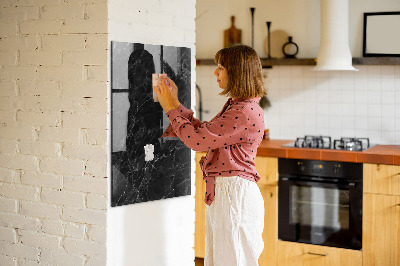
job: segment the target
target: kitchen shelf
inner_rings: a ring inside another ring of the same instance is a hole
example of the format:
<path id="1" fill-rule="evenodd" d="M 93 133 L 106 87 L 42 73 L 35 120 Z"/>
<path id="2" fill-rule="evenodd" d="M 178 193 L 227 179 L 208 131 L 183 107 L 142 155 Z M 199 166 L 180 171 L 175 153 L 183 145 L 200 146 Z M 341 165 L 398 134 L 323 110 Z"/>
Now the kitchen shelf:
<path id="1" fill-rule="evenodd" d="M 267 68 L 276 65 L 316 65 L 316 59 L 312 58 L 274 58 L 270 59 L 264 58 L 260 58 L 262 66 Z M 359 58 L 353 58 L 352 61 L 353 65 L 400 65 L 400 57 L 363 57 Z M 203 65 L 215 65 L 214 59 L 196 59 L 196 66 Z"/>

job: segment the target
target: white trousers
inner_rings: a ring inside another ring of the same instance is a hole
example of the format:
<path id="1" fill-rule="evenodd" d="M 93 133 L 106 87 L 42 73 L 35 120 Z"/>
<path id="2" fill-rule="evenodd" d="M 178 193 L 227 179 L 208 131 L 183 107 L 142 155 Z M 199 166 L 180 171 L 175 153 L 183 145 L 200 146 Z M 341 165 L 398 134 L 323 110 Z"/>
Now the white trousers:
<path id="1" fill-rule="evenodd" d="M 259 188 L 256 183 L 237 176 L 231 177 L 215 177 L 215 196 L 214 200 L 210 206 L 206 205 L 205 216 L 206 233 L 205 256 L 205 266 L 258 266 L 258 259 L 263 250 L 264 246 L 262 235 L 264 224 L 264 202 Z"/>

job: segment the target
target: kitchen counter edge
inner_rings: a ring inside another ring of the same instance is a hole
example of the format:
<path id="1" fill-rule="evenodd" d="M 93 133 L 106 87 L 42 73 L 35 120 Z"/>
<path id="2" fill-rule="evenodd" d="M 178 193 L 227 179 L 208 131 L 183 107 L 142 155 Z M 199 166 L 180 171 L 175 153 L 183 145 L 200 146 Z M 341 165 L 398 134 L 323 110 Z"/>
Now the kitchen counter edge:
<path id="1" fill-rule="evenodd" d="M 362 152 L 358 151 L 328 150 L 321 149 L 282 147 L 282 145 L 295 141 L 293 140 L 263 140 L 257 151 L 257 156 L 284 158 L 331 161 L 347 162 L 364 163 L 383 164 L 394 165 L 400 165 L 400 145 L 376 145 Z"/>

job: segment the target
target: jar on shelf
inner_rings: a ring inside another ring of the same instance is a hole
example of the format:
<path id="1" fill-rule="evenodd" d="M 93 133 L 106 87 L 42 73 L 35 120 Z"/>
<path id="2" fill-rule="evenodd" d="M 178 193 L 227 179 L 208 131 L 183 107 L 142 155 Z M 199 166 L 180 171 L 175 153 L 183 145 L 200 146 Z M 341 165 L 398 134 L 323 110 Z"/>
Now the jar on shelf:
<path id="1" fill-rule="evenodd" d="M 282 48 L 282 51 L 285 56 L 285 58 L 296 58 L 296 56 L 299 50 L 298 47 L 298 45 L 291 40 L 293 40 L 292 36 L 289 36 L 288 38 L 288 42 L 285 43 Z"/>

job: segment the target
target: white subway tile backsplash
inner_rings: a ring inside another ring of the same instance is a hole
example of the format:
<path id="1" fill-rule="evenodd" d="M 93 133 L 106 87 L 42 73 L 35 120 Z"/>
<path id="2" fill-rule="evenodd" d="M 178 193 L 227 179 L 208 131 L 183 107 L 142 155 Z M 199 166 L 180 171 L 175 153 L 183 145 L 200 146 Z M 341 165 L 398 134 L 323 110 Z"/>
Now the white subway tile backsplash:
<path id="1" fill-rule="evenodd" d="M 277 68 L 279 72 L 278 73 L 279 77 L 283 77 L 290 78 L 291 76 L 291 68 L 283 67 L 279 67 Z"/>
<path id="2" fill-rule="evenodd" d="M 396 105 L 400 105 L 400 79 L 398 80 L 399 82 L 397 83 L 399 83 L 395 90 L 395 103 Z"/>
<path id="3" fill-rule="evenodd" d="M 329 116 L 318 115 L 316 118 L 316 126 L 318 129 L 325 128 L 329 128 Z"/>
<path id="4" fill-rule="evenodd" d="M 344 84 L 351 83 L 348 85 L 354 86 L 354 81 L 355 73 L 357 73 L 358 72 L 350 71 L 341 71 L 341 81 L 342 85 Z"/>
<path id="5" fill-rule="evenodd" d="M 366 104 L 359 104 L 355 105 L 355 116 L 358 117 L 367 117 L 368 115 L 368 105 Z"/>
<path id="6" fill-rule="evenodd" d="M 305 68 L 291 68 L 291 77 L 294 78 L 302 78 L 303 76 L 303 71 L 305 71 Z"/>
<path id="7" fill-rule="evenodd" d="M 366 117 L 355 117 L 355 125 L 354 125 L 357 133 L 357 130 L 361 130 L 363 133 L 363 135 L 365 135 L 364 132 L 366 132 L 368 128 L 368 118 Z"/>
<path id="8" fill-rule="evenodd" d="M 280 116 L 280 124 L 284 127 L 288 127 L 292 126 L 292 117 L 293 117 L 292 115 L 282 114 Z"/>
<path id="9" fill-rule="evenodd" d="M 388 131 L 395 131 L 396 127 L 395 126 L 395 121 L 392 117 L 388 118 L 389 117 L 383 117 L 382 120 L 382 130 L 383 132 Z"/>
<path id="10" fill-rule="evenodd" d="M 368 95 L 366 90 L 362 91 L 360 90 L 356 90 L 355 93 L 355 99 L 354 103 L 357 105 L 358 104 L 368 104 Z"/>
<path id="11" fill-rule="evenodd" d="M 391 144 L 396 144 L 400 143 L 400 130 L 398 131 L 396 131 L 395 134 L 395 138 L 396 138 L 394 143 Z"/>
<path id="12" fill-rule="evenodd" d="M 315 80 L 316 76 L 316 71 L 312 70 L 314 69 L 314 66 L 305 66 L 301 69 L 303 69 L 303 75 L 304 79 L 309 78 L 314 78 Z"/>
<path id="13" fill-rule="evenodd" d="M 381 104 L 381 91 L 368 91 L 367 94 L 368 100 L 368 104 Z"/>
<path id="14" fill-rule="evenodd" d="M 333 116 L 337 116 L 341 115 L 340 103 L 330 103 L 328 104 L 329 110 L 329 115 Z"/>
<path id="15" fill-rule="evenodd" d="M 395 130 L 399 132 L 400 132 L 400 117 L 396 117 L 395 122 L 395 128 L 396 126 Z"/>
<path id="16" fill-rule="evenodd" d="M 279 85 L 280 87 L 278 88 L 283 89 L 291 89 L 291 80 L 289 78 L 281 77 L 280 75 L 279 81 Z"/>
<path id="17" fill-rule="evenodd" d="M 329 89 L 329 102 L 332 103 L 341 103 L 342 101 L 342 92 L 339 87 L 334 89 L 332 88 Z"/>
<path id="18" fill-rule="evenodd" d="M 383 106 L 382 104 L 382 119 L 385 118 L 394 118 L 395 116 L 395 106 L 393 105 L 388 104 L 384 104 Z"/>
<path id="19" fill-rule="evenodd" d="M 353 129 L 354 131 L 355 125 L 355 118 L 351 116 L 347 117 L 343 117 L 342 115 L 341 120 L 341 127 L 343 130 L 346 129 Z"/>
<path id="20" fill-rule="evenodd" d="M 330 114 L 329 109 L 329 105 L 328 105 L 325 103 L 321 103 L 317 102 L 316 107 L 317 115 L 328 115 Z"/>
<path id="21" fill-rule="evenodd" d="M 394 68 L 394 77 L 400 79 L 400 65 L 396 65 Z"/>
<path id="22" fill-rule="evenodd" d="M 354 105 L 355 97 L 355 92 L 353 88 L 351 89 L 343 89 L 341 95 L 341 101 L 342 103 L 346 103 Z"/>
<path id="23" fill-rule="evenodd" d="M 327 89 L 325 90 L 329 89 L 329 81 L 328 77 L 322 76 L 317 76 L 316 79 L 316 88 L 319 89 Z M 319 75 L 319 72 L 318 73 Z"/>
<path id="24" fill-rule="evenodd" d="M 356 137 L 357 135 L 355 134 L 355 130 L 354 128 L 352 129 L 342 129 L 341 136 L 339 137 Z"/>
<path id="25" fill-rule="evenodd" d="M 382 82 L 382 92 L 390 91 L 394 91 L 395 89 L 395 79 L 391 77 L 390 78 L 382 79 L 381 84 Z"/>
<path id="26" fill-rule="evenodd" d="M 395 70 L 395 66 L 393 65 L 385 65 L 380 67 L 381 69 L 381 75 L 383 79 L 392 79 L 394 78 Z"/>
<path id="27" fill-rule="evenodd" d="M 400 66 L 375 66 L 357 65 L 359 72 L 343 71 L 334 72 L 324 71 L 313 71 L 311 66 L 277 66 L 263 71 L 268 77 L 265 83 L 267 87 L 268 97 L 272 106 L 268 110 L 264 110 L 266 127 L 270 129 L 270 138 L 281 139 L 294 139 L 305 134 L 322 135 L 327 135 L 333 138 L 348 137 L 371 137 L 371 142 L 385 144 L 400 144 Z M 209 120 L 221 109 L 227 98 L 222 96 L 216 96 L 220 91 L 213 76 L 214 66 L 199 66 L 197 70 L 197 83 L 201 85 L 203 94 L 203 109 L 210 111 Z"/>
<path id="28" fill-rule="evenodd" d="M 372 131 L 374 130 L 381 131 L 382 121 L 380 117 L 368 117 L 368 131 Z"/>
<path id="29" fill-rule="evenodd" d="M 394 104 L 395 100 L 395 92 L 393 91 L 382 91 L 382 95 L 381 102 L 383 105 L 386 104 Z"/>
<path id="30" fill-rule="evenodd" d="M 328 83 L 329 89 L 338 90 L 340 90 L 341 86 L 341 81 L 340 76 L 341 78 L 340 72 L 337 72 L 335 71 L 330 73 Z"/>
<path id="31" fill-rule="evenodd" d="M 396 132 L 394 131 L 382 131 L 382 139 L 385 139 L 388 145 L 389 144 L 395 144 L 396 142 Z"/>
<path id="32" fill-rule="evenodd" d="M 377 104 L 371 104 L 367 106 L 369 107 L 368 108 L 367 113 L 369 118 L 380 118 L 382 115 L 382 106 Z"/>
<path id="33" fill-rule="evenodd" d="M 330 116 L 329 119 L 329 126 L 331 129 L 335 129 L 337 130 L 341 129 L 341 117 L 339 116 Z"/>
<path id="34" fill-rule="evenodd" d="M 291 88 L 295 90 L 302 90 L 304 89 L 304 85 L 303 78 L 301 77 L 293 77 L 291 80 Z"/>
<path id="35" fill-rule="evenodd" d="M 319 103 L 328 103 L 329 101 L 329 90 L 327 89 L 317 88 L 316 95 L 316 102 Z"/>
<path id="36" fill-rule="evenodd" d="M 381 89 L 381 81 L 379 77 L 373 77 L 369 76 L 368 79 L 367 83 L 367 87 L 368 91 L 378 91 L 378 93 Z"/>
<path id="37" fill-rule="evenodd" d="M 312 117 L 313 116 L 315 116 L 316 112 L 316 105 L 315 101 L 311 102 L 305 102 L 304 107 L 304 115 L 306 115 L 306 116 L 311 118 L 306 120 L 313 120 Z"/>
<path id="38" fill-rule="evenodd" d="M 381 144 L 382 142 L 382 132 L 379 130 L 370 130 L 366 133 L 368 134 L 368 138 L 370 139 L 370 143 Z"/>

